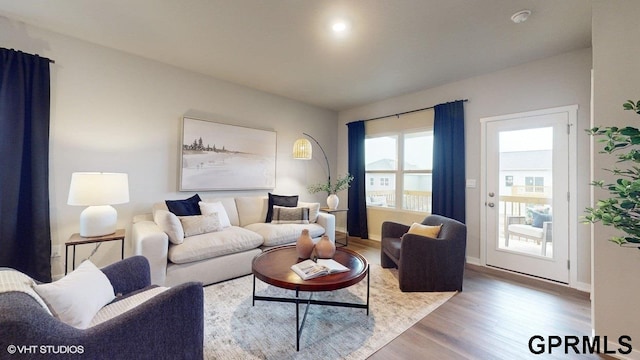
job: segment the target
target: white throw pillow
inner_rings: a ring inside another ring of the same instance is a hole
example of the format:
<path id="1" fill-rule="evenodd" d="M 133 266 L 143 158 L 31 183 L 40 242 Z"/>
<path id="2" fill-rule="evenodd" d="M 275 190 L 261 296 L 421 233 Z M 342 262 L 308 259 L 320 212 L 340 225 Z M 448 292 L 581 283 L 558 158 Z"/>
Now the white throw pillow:
<path id="1" fill-rule="evenodd" d="M 184 233 L 183 226 L 181 222 L 176 215 L 172 213 L 167 210 L 158 210 L 154 212 L 154 221 L 161 229 L 161 230 L 167 234 L 170 242 L 174 244 L 181 244 L 184 240 L 185 235 Z"/>
<path id="2" fill-rule="evenodd" d="M 231 223 L 229 218 L 224 207 L 221 202 L 204 202 L 200 201 L 199 204 L 202 215 L 209 215 L 217 212 L 220 224 L 223 228 L 231 227 Z"/>
<path id="3" fill-rule="evenodd" d="M 75 270 L 61 279 L 51 283 L 35 285 L 34 290 L 41 296 L 52 312 L 59 320 L 71 326 L 81 329 L 87 328 L 93 318 L 99 310 L 115 298 L 113 287 L 105 274 L 90 261 L 86 260 Z"/>
<path id="4" fill-rule="evenodd" d="M 218 213 L 213 213 L 205 215 L 183 216 L 179 217 L 181 223 L 184 230 L 184 236 L 187 237 L 207 233 L 223 230 L 219 220 Z"/>

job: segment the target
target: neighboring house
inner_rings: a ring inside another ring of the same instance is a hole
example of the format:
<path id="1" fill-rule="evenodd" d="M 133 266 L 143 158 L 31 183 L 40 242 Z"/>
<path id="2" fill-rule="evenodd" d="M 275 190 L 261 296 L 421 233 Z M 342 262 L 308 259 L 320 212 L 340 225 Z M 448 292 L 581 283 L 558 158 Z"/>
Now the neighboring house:
<path id="1" fill-rule="evenodd" d="M 500 195 L 537 195 L 551 197 L 552 171 L 552 150 L 536 150 L 534 151 L 525 151 L 503 152 L 500 153 L 500 185 Z"/>

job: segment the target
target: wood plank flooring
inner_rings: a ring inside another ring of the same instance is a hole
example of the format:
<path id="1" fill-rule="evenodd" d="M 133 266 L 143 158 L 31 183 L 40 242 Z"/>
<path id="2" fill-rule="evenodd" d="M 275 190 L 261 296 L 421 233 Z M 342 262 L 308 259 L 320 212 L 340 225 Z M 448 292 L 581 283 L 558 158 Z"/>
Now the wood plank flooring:
<path id="1" fill-rule="evenodd" d="M 587 359 L 612 358 L 593 354 L 576 354 L 570 347 L 567 355 L 563 347 L 555 348 L 549 355 L 547 342 L 545 354 L 535 355 L 529 349 L 529 340 L 533 335 L 550 336 L 578 336 L 581 340 L 584 335 L 591 336 L 590 303 L 588 294 L 561 286 L 476 266 L 468 266 L 465 271 L 463 291 L 441 306 L 370 357 L 375 360 L 412 359 L 566 359 L 576 358 Z M 348 247 L 364 255 L 372 263 L 380 263 L 379 242 L 350 238 Z"/>

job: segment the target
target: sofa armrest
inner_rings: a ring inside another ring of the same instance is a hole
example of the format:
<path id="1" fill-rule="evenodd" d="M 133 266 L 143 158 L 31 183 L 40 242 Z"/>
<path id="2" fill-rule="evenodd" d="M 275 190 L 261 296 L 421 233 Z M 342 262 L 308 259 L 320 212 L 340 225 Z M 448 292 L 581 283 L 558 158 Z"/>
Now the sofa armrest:
<path id="1" fill-rule="evenodd" d="M 328 236 L 331 241 L 335 243 L 335 216 L 329 213 L 319 212 L 317 220 L 317 224 L 323 226 L 325 230 L 325 234 Z"/>
<path id="2" fill-rule="evenodd" d="M 129 293 L 146 287 L 151 285 L 149 264 L 147 259 L 142 256 L 133 256 L 103 268 L 101 270 L 107 277 L 113 286 L 115 294 L 120 294 L 125 295 Z"/>
<path id="3" fill-rule="evenodd" d="M 125 358 L 148 359 L 175 358 L 203 359 L 203 291 L 201 283 L 192 282 L 173 287 L 135 308 L 105 322 L 85 330 L 75 328 L 64 323 L 51 316 L 34 300 L 27 294 L 14 292 L 0 295 L 0 346 L 4 351 L 10 345 L 23 346 L 39 345 L 37 352 L 22 355 L 17 353 L 11 356 L 17 359 L 48 358 L 40 353 L 40 345 L 74 347 L 76 353 L 80 347 L 82 352 L 59 356 L 56 358 L 73 358 L 110 359 Z"/>
<path id="4" fill-rule="evenodd" d="M 150 270 L 151 283 L 162 286 L 166 280 L 167 257 L 169 242 L 167 234 L 161 230 L 159 226 L 154 221 L 141 221 L 133 223 L 131 230 L 133 247 L 133 251 L 135 255 L 142 255 L 148 259 Z"/>

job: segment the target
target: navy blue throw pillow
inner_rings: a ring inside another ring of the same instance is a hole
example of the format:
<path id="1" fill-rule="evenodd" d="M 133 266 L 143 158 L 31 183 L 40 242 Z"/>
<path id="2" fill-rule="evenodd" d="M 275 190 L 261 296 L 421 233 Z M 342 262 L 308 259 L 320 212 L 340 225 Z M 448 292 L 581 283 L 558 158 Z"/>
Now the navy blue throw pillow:
<path id="1" fill-rule="evenodd" d="M 296 207 L 298 202 L 298 195 L 290 196 L 277 195 L 269 193 L 268 204 L 268 208 L 266 217 L 265 222 L 269 224 L 272 220 L 273 212 L 273 207 L 274 205 L 286 207 Z"/>
<path id="2" fill-rule="evenodd" d="M 548 221 L 552 221 L 552 217 L 551 214 L 547 214 L 538 212 L 536 211 L 532 211 L 533 218 L 532 225 L 534 227 L 541 228 L 543 227 L 543 223 Z"/>
<path id="3" fill-rule="evenodd" d="M 177 216 L 184 216 L 201 215 L 199 204 L 198 204 L 201 200 L 198 194 L 196 194 L 188 199 L 180 200 L 165 200 L 168 210 Z"/>

